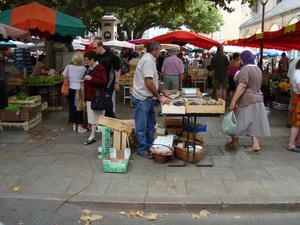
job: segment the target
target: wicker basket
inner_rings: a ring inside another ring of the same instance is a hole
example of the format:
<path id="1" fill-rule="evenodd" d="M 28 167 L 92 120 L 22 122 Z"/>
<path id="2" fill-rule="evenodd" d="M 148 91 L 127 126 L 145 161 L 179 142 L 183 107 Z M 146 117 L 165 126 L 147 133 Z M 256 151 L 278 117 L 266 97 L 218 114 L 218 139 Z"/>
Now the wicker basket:
<path id="1" fill-rule="evenodd" d="M 183 148 L 179 147 L 175 144 L 174 147 L 174 153 L 175 157 L 184 161 L 186 161 L 187 157 L 187 150 L 185 146 L 188 146 L 187 140 L 184 137 L 183 142 Z M 195 162 L 197 162 L 202 158 L 205 153 L 206 149 L 203 140 L 196 138 L 196 145 L 198 145 L 202 146 L 203 149 L 200 151 L 196 151 L 195 154 Z M 194 162 L 193 157 L 193 152 L 191 151 L 189 151 L 189 156 L 188 161 L 189 163 L 193 163 Z M 191 140 L 189 142 L 191 146 L 193 143 L 193 137 L 191 134 L 190 137 Z"/>
<path id="2" fill-rule="evenodd" d="M 152 147 L 150 149 L 151 152 L 153 157 L 154 162 L 160 164 L 166 163 L 168 161 L 172 158 L 173 158 L 174 150 L 168 146 L 164 145 L 163 146 L 167 147 L 171 150 L 165 153 L 163 153 L 159 152 L 154 146 L 156 145 L 152 145 Z M 158 147 L 161 144 L 157 144 Z"/>
<path id="3" fill-rule="evenodd" d="M 163 155 L 152 153 L 153 159 L 155 163 L 162 164 L 167 162 L 173 157 L 170 155 Z"/>

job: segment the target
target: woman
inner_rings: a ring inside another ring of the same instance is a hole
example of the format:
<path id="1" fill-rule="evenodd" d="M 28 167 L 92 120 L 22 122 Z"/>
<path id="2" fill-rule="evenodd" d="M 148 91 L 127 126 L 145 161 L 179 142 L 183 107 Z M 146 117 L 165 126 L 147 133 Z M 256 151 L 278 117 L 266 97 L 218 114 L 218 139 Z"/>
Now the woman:
<path id="1" fill-rule="evenodd" d="M 289 141 L 287 146 L 287 150 L 296 152 L 300 153 L 300 113 L 299 109 L 300 105 L 300 61 L 299 59 L 296 63 L 295 67 L 296 69 L 291 79 L 292 86 L 293 92 L 294 93 L 292 97 L 292 115 L 291 124 L 292 126 L 290 132 L 290 136 Z M 295 145 L 295 141 L 296 139 L 296 143 Z"/>
<path id="2" fill-rule="evenodd" d="M 99 116 L 104 114 L 104 110 L 92 110 L 91 107 L 91 101 L 92 99 L 95 95 L 98 90 L 99 90 L 101 95 L 105 95 L 105 88 L 107 85 L 106 69 L 100 64 L 98 63 L 97 58 L 97 53 L 94 51 L 87 51 L 84 55 L 84 57 L 85 61 L 88 66 L 88 72 L 87 74 L 81 82 L 85 87 L 85 93 L 87 112 L 88 121 L 91 125 L 91 133 L 89 137 L 85 143 L 83 144 L 87 145 L 94 144 L 92 143 L 96 142 L 95 136 L 96 130 L 96 124 L 97 126 Z"/>
<path id="3" fill-rule="evenodd" d="M 259 140 L 259 136 L 270 136 L 270 129 L 268 120 L 263 100 L 263 95 L 260 89 L 262 81 L 262 73 L 259 67 L 255 66 L 254 58 L 253 54 L 248 50 L 246 50 L 241 53 L 240 57 L 243 63 L 243 66 L 240 70 L 234 77 L 237 87 L 229 106 L 229 111 L 234 110 L 237 120 L 237 132 L 235 136 L 232 136 L 232 140 L 224 145 L 228 147 L 233 148 L 238 148 L 238 140 L 240 136 L 252 136 L 252 146 L 246 150 L 246 152 L 253 153 L 260 153 L 261 151 Z"/>
<path id="4" fill-rule="evenodd" d="M 76 103 L 76 91 L 84 87 L 80 84 L 80 83 L 84 76 L 86 69 L 83 65 L 84 58 L 83 57 L 82 53 L 74 53 L 72 57 L 72 65 L 68 65 L 63 72 L 64 77 L 69 77 L 69 95 L 67 96 L 68 100 L 69 110 L 69 122 L 73 124 L 73 131 L 78 131 L 78 133 L 83 133 L 88 132 L 86 131 L 88 130 L 83 128 L 83 111 L 77 111 L 75 101 Z"/>
<path id="5" fill-rule="evenodd" d="M 33 74 L 32 72 L 33 75 L 45 73 L 45 71 L 49 71 L 51 69 L 45 65 L 46 61 L 46 57 L 45 55 L 41 55 L 38 57 L 38 61 L 33 70 Z"/>
<path id="6" fill-rule="evenodd" d="M 227 92 L 229 92 L 230 99 L 232 99 L 234 93 L 236 89 L 236 85 L 233 79 L 235 74 L 239 71 L 242 65 L 241 61 L 240 60 L 239 53 L 235 53 L 233 54 L 233 58 L 230 62 L 230 64 L 228 68 L 228 78 L 229 86 L 227 90 Z"/>

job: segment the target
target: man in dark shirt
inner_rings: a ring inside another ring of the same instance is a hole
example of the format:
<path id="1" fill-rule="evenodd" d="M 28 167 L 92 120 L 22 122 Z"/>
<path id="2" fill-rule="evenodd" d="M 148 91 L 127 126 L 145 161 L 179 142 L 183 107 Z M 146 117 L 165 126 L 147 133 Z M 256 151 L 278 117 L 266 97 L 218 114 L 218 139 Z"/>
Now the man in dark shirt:
<path id="1" fill-rule="evenodd" d="M 227 88 L 229 87 L 228 80 L 228 74 L 227 70 L 230 64 L 230 63 L 226 55 L 225 55 L 223 50 L 225 49 L 221 45 L 217 47 L 217 53 L 211 60 L 211 68 L 214 72 L 214 81 L 215 95 L 215 99 L 218 100 L 221 86 L 222 86 L 223 92 L 223 100 L 227 101 L 226 100 Z"/>
<path id="2" fill-rule="evenodd" d="M 108 92 L 111 98 L 113 97 L 114 91 L 118 91 L 120 90 L 119 83 L 120 74 L 121 72 L 120 63 L 117 57 L 109 51 L 105 49 L 101 40 L 101 38 L 97 37 L 96 37 L 92 45 L 95 52 L 97 53 L 98 57 L 98 62 L 104 66 L 108 80 L 108 83 L 106 91 Z M 105 116 L 109 117 L 116 118 L 115 112 L 113 110 L 106 110 L 105 112 Z M 115 105 L 115 102 L 113 98 L 113 102 Z"/>

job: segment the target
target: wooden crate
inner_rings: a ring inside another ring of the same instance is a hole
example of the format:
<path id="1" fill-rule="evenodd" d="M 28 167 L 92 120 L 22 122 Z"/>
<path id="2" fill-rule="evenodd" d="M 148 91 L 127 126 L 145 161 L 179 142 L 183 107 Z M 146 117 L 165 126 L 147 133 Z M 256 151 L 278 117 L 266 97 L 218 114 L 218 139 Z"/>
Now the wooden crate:
<path id="1" fill-rule="evenodd" d="M 223 114 L 225 113 L 225 107 L 226 103 L 223 99 L 219 98 L 217 102 L 216 101 L 217 105 L 213 105 L 214 101 L 205 101 L 201 100 L 189 101 L 185 98 L 184 99 L 184 103 L 186 111 L 186 113 L 200 113 Z M 199 105 L 190 105 L 191 102 L 194 102 L 198 104 Z"/>
<path id="2" fill-rule="evenodd" d="M 98 120 L 98 124 L 103 125 L 122 132 L 126 132 L 128 135 L 129 136 L 134 128 L 131 123 L 121 120 L 113 118 L 107 117 L 101 115 Z"/>
<path id="3" fill-rule="evenodd" d="M 8 77 L 7 80 L 7 84 L 11 86 L 18 86 L 22 85 L 22 81 L 24 81 L 22 79 L 18 77 L 19 78 L 12 77 Z"/>
<path id="4" fill-rule="evenodd" d="M 183 132 L 183 123 L 181 119 L 166 118 L 164 124 L 165 129 L 166 127 L 166 133 L 181 132 Z"/>
<path id="5" fill-rule="evenodd" d="M 38 125 L 42 120 L 41 114 L 38 114 L 35 118 L 30 120 L 31 121 L 19 122 L 0 122 L 0 130 L 9 131 L 27 131 Z"/>
<path id="6" fill-rule="evenodd" d="M 164 104 L 160 103 L 161 105 L 163 115 L 164 114 L 185 114 L 185 106 L 182 101 L 178 100 L 178 101 L 173 100 L 173 101 L 171 100 L 169 104 Z M 178 106 L 172 104 L 176 102 L 180 102 L 183 104 L 180 106 Z"/>
<path id="7" fill-rule="evenodd" d="M 36 116 L 36 107 L 25 107 L 19 110 L 3 110 L 5 109 L 0 110 L 0 115 L 1 121 L 28 121 L 35 118 Z"/>
<path id="8" fill-rule="evenodd" d="M 41 95 L 38 95 L 34 96 L 30 96 L 32 97 L 29 97 L 33 99 L 19 100 L 18 101 L 17 96 L 12 96 L 8 98 L 8 101 L 9 105 L 17 103 L 21 104 L 21 107 L 35 107 L 41 105 Z"/>

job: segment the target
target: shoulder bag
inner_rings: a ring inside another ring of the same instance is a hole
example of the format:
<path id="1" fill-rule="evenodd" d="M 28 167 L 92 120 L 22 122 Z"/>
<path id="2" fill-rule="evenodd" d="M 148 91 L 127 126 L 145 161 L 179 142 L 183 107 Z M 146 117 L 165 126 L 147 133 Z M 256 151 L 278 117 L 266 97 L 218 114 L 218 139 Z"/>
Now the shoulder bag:
<path id="1" fill-rule="evenodd" d="M 98 89 L 95 96 L 92 98 L 91 103 L 91 109 L 94 110 L 109 110 L 113 108 L 113 103 L 111 98 L 107 92 L 106 92 L 104 96 L 103 97 L 100 93 L 99 87 Z"/>
<path id="2" fill-rule="evenodd" d="M 66 69 L 66 78 L 65 76 L 64 81 L 62 85 L 61 90 L 62 95 L 67 96 L 69 95 L 69 64 Z"/>

